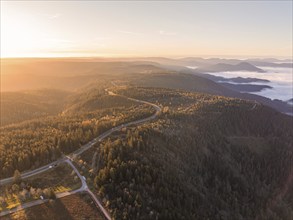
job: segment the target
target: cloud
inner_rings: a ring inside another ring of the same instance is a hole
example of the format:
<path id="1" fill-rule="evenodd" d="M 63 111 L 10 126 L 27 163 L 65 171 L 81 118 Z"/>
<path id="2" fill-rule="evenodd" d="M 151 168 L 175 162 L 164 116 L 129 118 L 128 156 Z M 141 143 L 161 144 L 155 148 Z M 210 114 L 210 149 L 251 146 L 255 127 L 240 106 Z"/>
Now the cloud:
<path id="1" fill-rule="evenodd" d="M 162 35 L 169 35 L 167 36 L 176 35 L 178 34 L 174 32 L 168 32 L 163 30 L 159 30 L 159 34 Z"/>

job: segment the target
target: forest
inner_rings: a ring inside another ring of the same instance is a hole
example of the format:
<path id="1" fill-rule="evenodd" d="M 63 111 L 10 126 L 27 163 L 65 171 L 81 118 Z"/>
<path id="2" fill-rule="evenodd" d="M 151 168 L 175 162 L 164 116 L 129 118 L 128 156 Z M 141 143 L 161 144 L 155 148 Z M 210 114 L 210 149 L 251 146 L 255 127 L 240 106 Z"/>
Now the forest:
<path id="1" fill-rule="evenodd" d="M 293 155 L 292 143 L 293 137 L 292 118 L 256 102 L 186 91 L 160 88 L 129 86 L 120 86 L 110 88 L 114 93 L 155 103 L 162 107 L 162 111 L 156 120 L 140 125 L 122 129 L 99 143 L 87 153 L 87 157 L 80 156 L 76 164 L 81 164 L 83 175 L 87 175 L 88 184 L 93 185 L 98 195 L 114 219 L 285 219 L 291 220 L 293 213 L 292 167 Z M 123 123 L 146 117 L 154 113 L 154 109 L 150 106 L 134 103 L 121 96 L 109 95 L 104 88 L 92 87 L 91 89 L 69 94 L 60 109 L 38 117 L 20 122 L 15 121 L 11 113 L 11 123 L 0 126 L 0 156 L 1 178 L 12 176 L 16 172 L 37 168 L 70 153 L 108 129 Z M 85 171 L 85 163 L 90 170 Z"/>
<path id="2" fill-rule="evenodd" d="M 129 128 L 125 135 L 109 138 L 101 143 L 97 148 L 97 154 L 94 155 L 92 168 L 97 171 L 94 180 L 100 197 L 104 199 L 114 219 L 267 219 L 291 219 L 293 212 L 292 164 L 293 158 L 292 139 L 293 141 L 292 119 L 260 104 L 243 100 L 212 96 L 196 93 L 188 93 L 163 89 L 141 88 L 132 88 L 118 91 L 130 96 L 164 104 L 163 113 L 157 121 L 137 127 Z"/>
<path id="3" fill-rule="evenodd" d="M 77 95 L 70 97 L 70 101 L 63 110 L 58 114 L 46 116 L 38 117 L 18 123 L 14 123 L 0 127 L 0 165 L 1 169 L 0 178 L 12 176 L 15 170 L 23 171 L 41 166 L 58 159 L 63 155 L 69 154 L 105 131 L 113 127 L 123 123 L 146 117 L 154 113 L 152 108 L 144 104 L 139 105 L 131 101 L 127 101 L 123 98 L 116 97 L 104 94 L 100 89 L 96 89 L 89 92 L 83 92 Z M 12 122 L 15 119 L 10 117 Z M 33 114 L 33 110 L 28 112 Z"/>

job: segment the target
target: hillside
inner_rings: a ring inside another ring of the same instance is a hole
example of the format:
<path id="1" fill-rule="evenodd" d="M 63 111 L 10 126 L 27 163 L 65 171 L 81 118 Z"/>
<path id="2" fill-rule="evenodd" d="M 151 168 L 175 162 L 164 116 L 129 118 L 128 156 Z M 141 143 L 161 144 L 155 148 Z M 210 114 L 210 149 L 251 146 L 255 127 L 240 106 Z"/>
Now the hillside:
<path id="1" fill-rule="evenodd" d="M 1 59 L 1 91 L 35 90 L 42 88 L 46 88 L 64 90 L 72 90 L 76 91 L 93 83 L 103 84 L 105 85 L 110 81 L 125 74 L 136 73 L 136 74 L 153 73 L 163 71 L 167 71 L 150 64 L 151 63 L 146 61 L 128 62 L 123 62 L 119 61 L 111 62 L 111 60 L 99 61 L 92 59 L 75 59 L 77 60 L 64 59 Z"/>
<path id="2" fill-rule="evenodd" d="M 194 93 L 181 92 L 172 90 L 145 88 L 120 90 L 120 92 L 137 98 L 159 103 L 164 106 L 163 112 L 158 121 L 135 128 L 129 129 L 119 135 L 104 141 L 101 145 L 97 146 L 97 154 L 93 155 L 93 160 L 98 161 L 93 168 L 97 168 L 95 182 L 101 198 L 105 199 L 114 219 L 267 219 L 285 219 L 290 220 L 293 214 L 292 166 L 293 154 L 292 142 L 293 138 L 292 118 L 280 114 L 262 105 L 240 100 Z"/>
<path id="3" fill-rule="evenodd" d="M 235 65 L 223 63 L 220 63 L 208 66 L 200 67 L 196 69 L 199 72 L 215 72 L 232 71 L 243 71 L 260 72 L 262 73 L 265 72 L 265 71 L 249 63 L 245 62 L 240 62 L 242 63 L 235 64 Z"/>
<path id="4" fill-rule="evenodd" d="M 147 73 L 138 75 L 128 74 L 126 78 L 108 84 L 112 84 L 111 91 L 127 96 L 156 103 L 162 107 L 162 113 L 156 121 L 116 132 L 116 134 L 96 145 L 85 159 L 82 155 L 78 160 L 85 161 L 89 169 L 92 182 L 114 219 L 259 219 L 263 220 L 271 218 L 289 219 L 293 212 L 292 202 L 292 165 L 293 155 L 292 142 L 293 138 L 292 119 L 258 103 L 195 92 L 213 86 L 215 94 L 228 90 L 209 80 L 191 75 L 173 72 L 163 73 Z M 2 126 L 0 130 L 0 166 L 2 167 L 1 178 L 11 176 L 16 169 L 22 171 L 39 167 L 75 150 L 103 132 L 120 124 L 149 116 L 155 111 L 149 106 L 143 105 L 109 94 L 103 84 L 94 84 L 90 87 L 68 94 L 61 114 L 36 118 L 11 125 Z M 136 87 L 140 84 L 156 87 Z M 44 94 L 40 91 L 35 92 L 29 94 Z M 124 86 L 135 83 L 135 87 Z M 170 87 L 169 89 L 158 87 Z"/>
<path id="5" fill-rule="evenodd" d="M 267 85 L 261 85 L 245 84 L 241 84 L 225 83 L 220 83 L 220 85 L 222 85 L 227 88 L 235 91 L 242 92 L 256 92 L 261 91 L 265 89 L 272 89 L 272 87 Z"/>
<path id="6" fill-rule="evenodd" d="M 275 109 L 280 112 L 287 113 L 292 113 L 292 106 L 285 102 L 278 100 L 272 100 L 268 98 L 262 96 L 246 93 L 241 93 L 230 88 L 227 88 L 219 83 L 213 82 L 212 80 L 205 78 L 205 74 L 198 73 L 192 70 L 187 70 L 185 69 L 179 72 L 162 72 L 153 74 L 149 74 L 133 75 L 128 77 L 125 77 L 122 84 L 126 84 L 130 85 L 152 87 L 174 89 L 178 89 L 190 92 L 200 92 L 215 95 L 219 95 L 223 96 L 243 99 L 260 102 L 265 105 Z"/>
<path id="7" fill-rule="evenodd" d="M 1 166 L 0 178 L 12 176 L 15 170 L 24 171 L 41 166 L 60 158 L 62 154 L 66 154 L 70 153 L 107 130 L 120 124 L 138 119 L 151 115 L 155 111 L 145 104 L 139 104 L 129 101 L 122 100 L 109 95 L 98 87 L 97 89 L 82 92 L 78 94 L 71 94 L 71 99 L 67 101 L 67 106 L 60 109 L 60 114 L 50 115 L 45 114 L 35 118 L 34 109 L 28 110 L 30 116 L 34 116 L 30 121 L 25 118 L 19 123 L 10 124 L 0 127 L 0 168 Z"/>
<path id="8" fill-rule="evenodd" d="M 237 93 L 224 87 L 212 81 L 199 76 L 178 73 L 176 72 L 160 72 L 162 73 L 138 75 L 131 78 L 129 76 L 128 84 L 133 85 L 149 87 L 167 88 L 174 89 L 182 89 L 188 91 L 193 91 L 206 93 L 210 94 L 228 96 Z"/>
<path id="9" fill-rule="evenodd" d="M 59 0 L 0 0 L 0 203 L 0 220 L 293 220 L 293 45 L 292 36 L 293 0 Z"/>
<path id="10" fill-rule="evenodd" d="M 118 81 L 126 85 L 131 84 L 141 86 L 159 87 L 177 89 L 182 89 L 188 91 L 193 91 L 251 100 L 255 100 L 273 108 L 281 112 L 288 113 L 292 113 L 292 106 L 283 101 L 276 101 L 257 95 L 242 93 L 232 90 L 221 85 L 205 74 L 187 68 L 181 65 L 198 60 L 210 65 L 220 61 L 231 63 L 236 66 L 239 60 L 213 59 L 192 58 L 178 59 L 157 58 L 109 59 L 66 59 L 1 59 L 1 90 L 5 91 L 34 90 L 42 88 L 48 88 L 62 90 L 67 90 L 74 93 L 98 87 L 104 89 L 110 86 L 112 81 Z M 258 81 L 261 79 L 239 79 L 242 81 Z"/>
<path id="11" fill-rule="evenodd" d="M 61 112 L 64 107 L 66 98 L 70 95 L 70 92 L 65 91 L 61 90 L 45 89 L 41 89 L 39 90 L 33 90 L 13 92 L 1 92 L 1 105 L 0 126 L 16 123 L 31 119 L 38 118 L 51 115 L 55 115 Z"/>
<path id="12" fill-rule="evenodd" d="M 231 82 L 240 84 L 241 83 L 250 83 L 254 82 L 261 83 L 267 83 L 271 81 L 263 79 L 257 78 L 246 77 L 248 78 L 239 77 L 225 78 L 226 77 L 217 76 L 209 74 L 203 74 L 204 77 L 213 81 L 218 82 Z"/>

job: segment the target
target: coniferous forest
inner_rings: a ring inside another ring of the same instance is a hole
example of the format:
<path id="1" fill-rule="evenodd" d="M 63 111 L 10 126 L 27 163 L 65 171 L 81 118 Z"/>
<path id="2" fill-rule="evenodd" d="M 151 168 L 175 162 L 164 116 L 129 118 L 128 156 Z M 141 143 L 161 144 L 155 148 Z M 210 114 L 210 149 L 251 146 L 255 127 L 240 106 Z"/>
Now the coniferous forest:
<path id="1" fill-rule="evenodd" d="M 119 125 L 148 117 L 157 112 L 152 106 L 127 99 L 128 97 L 153 103 L 161 108 L 160 115 L 149 122 L 120 129 L 76 158 L 75 163 L 113 219 L 254 219 L 261 220 L 274 219 L 291 220 L 293 215 L 292 163 L 293 159 L 293 137 L 292 118 L 258 102 L 232 98 L 182 89 L 155 86 L 141 87 L 135 84 L 135 77 L 130 74 L 112 83 L 111 79 L 94 82 L 87 87 L 76 91 L 67 91 L 50 89 L 4 93 L 3 103 L 7 106 L 1 110 L 0 145 L 0 179 L 10 177 L 21 172 L 38 168 L 73 152 L 106 131 Z"/>
<path id="2" fill-rule="evenodd" d="M 151 90 L 153 95 L 151 99 L 160 103 L 164 103 L 165 107 L 159 120 L 150 124 L 130 129 L 122 135 L 123 139 L 119 138 L 111 138 L 105 141 L 97 149 L 96 176 L 94 180 L 100 196 L 108 201 L 107 204 L 115 219 L 291 219 L 293 212 L 293 191 L 291 186 L 293 153 L 292 144 L 292 119 L 261 105 L 253 108 L 254 103 L 245 101 L 198 94 L 174 92 L 170 90 L 139 89 L 131 90 L 120 91 L 136 97 L 148 99 Z"/>

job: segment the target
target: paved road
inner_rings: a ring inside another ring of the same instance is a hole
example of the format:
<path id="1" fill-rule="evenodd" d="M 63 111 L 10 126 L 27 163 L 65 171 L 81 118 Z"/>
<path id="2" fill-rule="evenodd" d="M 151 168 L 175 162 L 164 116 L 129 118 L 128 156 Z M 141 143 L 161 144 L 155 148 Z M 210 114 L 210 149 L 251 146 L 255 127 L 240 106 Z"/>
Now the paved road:
<path id="1" fill-rule="evenodd" d="M 85 151 L 89 149 L 97 143 L 98 141 L 102 141 L 102 140 L 110 135 L 114 132 L 119 130 L 124 127 L 141 124 L 154 119 L 161 113 L 161 109 L 159 106 L 152 103 L 136 99 L 131 98 L 124 96 L 116 94 L 110 91 L 106 90 L 107 91 L 108 91 L 109 95 L 115 95 L 120 96 L 132 101 L 145 104 L 150 105 L 155 108 L 156 112 L 153 115 L 146 118 L 127 123 L 120 125 L 109 130 L 103 133 L 96 138 L 81 147 L 77 150 L 73 152 L 68 155 L 61 158 L 51 163 L 33 170 L 21 173 L 21 178 L 24 179 L 46 171 L 50 169 L 51 165 L 53 168 L 54 166 L 64 162 L 67 158 L 68 157 L 73 158 L 78 155 L 82 154 Z M 8 177 L 10 178 L 1 179 L 0 182 L 0 186 L 3 185 L 13 182 L 13 177 Z"/>
<path id="2" fill-rule="evenodd" d="M 77 193 L 83 191 L 84 191 L 87 189 L 87 185 L 85 181 L 80 174 L 76 168 L 71 162 L 68 158 L 67 160 L 64 160 L 64 162 L 68 163 L 73 169 L 76 173 L 80 179 L 82 183 L 82 186 L 78 189 L 76 190 L 59 193 L 55 196 L 58 198 L 60 198 Z M 9 210 L 3 211 L 0 214 L 0 216 L 3 216 L 17 211 L 45 203 L 50 200 L 48 199 L 42 199 L 44 200 L 38 199 L 40 200 L 37 200 L 25 203 L 18 206 L 14 208 Z M 34 175 L 38 174 L 38 172 L 35 174 Z"/>
<path id="3" fill-rule="evenodd" d="M 93 193 L 88 187 L 86 181 L 83 176 L 79 173 L 78 169 L 74 166 L 70 160 L 70 158 L 69 158 L 64 161 L 64 162 L 68 163 L 72 168 L 75 172 L 81 181 L 82 184 L 80 188 L 72 191 L 68 191 L 56 194 L 56 198 L 60 198 L 75 194 L 76 193 L 83 192 L 87 192 L 92 198 L 95 202 L 98 207 L 102 212 L 106 218 L 107 220 L 111 220 L 110 214 L 105 210 L 100 202 Z M 49 201 L 49 199 L 43 199 L 45 200 L 38 199 L 40 200 L 37 200 L 25 203 L 14 208 L 10 210 L 2 211 L 0 214 L 0 216 L 2 216 L 24 209 L 34 206 L 39 205 L 45 203 Z"/>
<path id="4" fill-rule="evenodd" d="M 100 202 L 96 197 L 92 191 L 88 188 L 86 181 L 83 176 L 79 173 L 78 169 L 74 166 L 70 160 L 70 158 L 67 158 L 69 159 L 64 162 L 66 162 L 71 166 L 80 179 L 82 183 L 82 186 L 78 189 L 70 192 L 66 192 L 58 194 L 57 197 L 58 198 L 64 197 L 70 195 L 80 192 L 87 192 L 92 198 L 95 202 L 98 207 L 102 212 L 106 218 L 107 220 L 111 220 L 111 219 L 110 215 L 106 209 L 104 209 L 104 208 Z"/>
<path id="5" fill-rule="evenodd" d="M 109 214 L 104 208 L 100 202 L 88 187 L 85 179 L 81 175 L 76 167 L 72 164 L 71 160 L 76 156 L 81 154 L 85 151 L 89 149 L 99 141 L 101 141 L 105 138 L 112 134 L 112 133 L 121 129 L 128 126 L 141 124 L 154 119 L 161 113 L 161 109 L 159 106 L 152 103 L 119 95 L 107 89 L 105 91 L 110 95 L 115 95 L 120 96 L 132 101 L 145 104 L 150 105 L 155 108 L 156 112 L 153 115 L 146 118 L 127 123 L 120 125 L 109 130 L 100 135 L 94 139 L 77 150 L 68 155 L 63 157 L 58 160 L 34 170 L 23 172 L 21 175 L 22 179 L 24 179 L 41 173 L 46 171 L 59 164 L 65 162 L 69 164 L 73 169 L 76 173 L 80 179 L 82 183 L 82 185 L 79 189 L 71 191 L 60 193 L 56 195 L 57 198 L 61 198 L 70 195 L 80 192 L 84 191 L 90 194 L 90 195 L 108 220 L 112 220 Z M 0 217 L 17 211 L 37 205 L 44 203 L 48 201 L 48 198 L 43 200 L 37 200 L 23 204 L 13 209 L 0 212 Z M 0 186 L 7 184 L 13 181 L 13 177 L 0 180 Z M 112 84 L 116 86 L 113 82 Z"/>
<path id="6" fill-rule="evenodd" d="M 54 166 L 59 164 L 60 163 L 64 162 L 65 158 L 62 158 L 58 160 L 46 165 L 30 171 L 23 172 L 21 175 L 22 179 L 24 179 L 41 173 L 46 171 L 50 169 L 50 167 L 54 167 Z M 13 177 L 11 177 L 9 178 L 1 179 L 0 182 L 0 186 L 3 185 L 13 182 Z"/>

